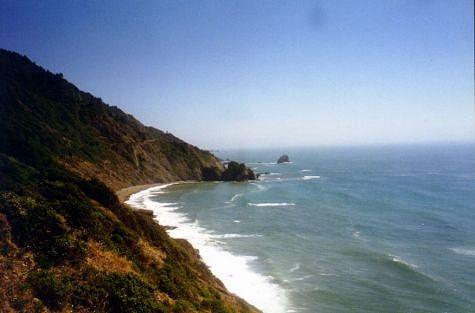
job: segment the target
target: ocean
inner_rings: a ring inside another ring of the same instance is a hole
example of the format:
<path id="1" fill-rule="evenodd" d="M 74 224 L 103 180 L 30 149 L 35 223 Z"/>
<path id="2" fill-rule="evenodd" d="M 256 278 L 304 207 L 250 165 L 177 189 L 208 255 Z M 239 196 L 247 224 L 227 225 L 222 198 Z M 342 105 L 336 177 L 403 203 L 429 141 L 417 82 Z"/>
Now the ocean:
<path id="1" fill-rule="evenodd" d="M 157 220 L 163 225 L 175 226 L 169 232 L 172 237 L 188 239 L 199 251 L 203 259 L 228 289 L 267 313 L 298 312 L 475 312 L 475 146 L 471 144 L 415 145 L 218 151 L 217 156 L 244 162 L 257 173 L 264 173 L 258 181 L 172 184 L 146 190 L 132 196 L 128 203 L 154 210 Z M 289 155 L 291 163 L 276 164 L 277 158 L 284 153 Z"/>

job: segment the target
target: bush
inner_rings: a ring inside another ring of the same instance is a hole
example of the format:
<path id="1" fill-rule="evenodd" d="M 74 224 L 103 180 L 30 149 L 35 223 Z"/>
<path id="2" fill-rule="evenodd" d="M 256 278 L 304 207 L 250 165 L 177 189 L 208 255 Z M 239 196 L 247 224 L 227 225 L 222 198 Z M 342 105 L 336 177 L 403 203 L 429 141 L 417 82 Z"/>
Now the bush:
<path id="1" fill-rule="evenodd" d="M 66 219 L 55 211 L 52 207 L 28 197 L 20 197 L 12 193 L 4 194 L 0 198 L 0 211 L 5 214 L 10 222 L 13 237 L 17 239 L 16 242 L 22 246 L 31 249 L 36 252 L 37 260 L 42 267 L 47 267 L 61 263 L 67 260 L 75 262 L 82 258 L 86 249 L 85 243 L 74 237 L 70 228 L 66 223 Z"/>
<path id="2" fill-rule="evenodd" d="M 180 313 L 185 313 L 196 312 L 196 308 L 188 301 L 184 300 L 178 300 L 177 302 L 176 300 L 175 308 L 174 306 L 173 312 Z"/>
<path id="3" fill-rule="evenodd" d="M 129 274 L 124 275 L 116 273 L 112 273 L 105 277 L 103 281 L 98 284 L 108 292 L 109 312 L 126 313 L 139 313 L 160 312 L 164 312 L 163 307 L 157 302 L 155 300 L 152 287 L 133 275 Z"/>
<path id="4" fill-rule="evenodd" d="M 224 303 L 220 300 L 216 299 L 207 299 L 202 302 L 202 307 L 210 310 L 211 312 L 216 313 L 227 313 L 229 312 L 223 304 Z"/>
<path id="5" fill-rule="evenodd" d="M 40 299 L 43 303 L 53 310 L 59 310 L 64 304 L 68 302 L 72 292 L 70 283 L 66 281 L 62 280 L 54 275 L 51 271 L 42 271 L 31 274 L 29 279 L 34 295 Z"/>
<path id="6" fill-rule="evenodd" d="M 88 197 L 95 200 L 105 207 L 111 208 L 115 208 L 121 205 L 117 197 L 113 191 L 98 179 L 94 178 L 89 180 L 82 180 L 78 183 L 80 187 Z"/>
<path id="7" fill-rule="evenodd" d="M 34 169 L 23 164 L 19 162 L 12 158 L 0 153 L 0 186 L 2 190 L 9 190 L 13 191 L 18 192 L 22 190 L 27 186 L 31 185 L 33 180 L 36 173 Z"/>

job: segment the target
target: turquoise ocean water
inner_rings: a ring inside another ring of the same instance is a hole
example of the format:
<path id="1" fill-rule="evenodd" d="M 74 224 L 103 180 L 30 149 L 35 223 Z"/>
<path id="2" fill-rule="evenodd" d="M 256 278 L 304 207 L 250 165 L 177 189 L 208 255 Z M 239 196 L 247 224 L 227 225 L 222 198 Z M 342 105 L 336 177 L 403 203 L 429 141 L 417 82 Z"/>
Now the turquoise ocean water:
<path id="1" fill-rule="evenodd" d="M 145 191 L 131 197 L 131 204 L 153 209 L 160 223 L 177 227 L 169 232 L 174 237 L 186 238 L 199 250 L 204 260 L 229 289 L 267 312 L 475 312 L 475 146 L 467 144 L 454 145 L 436 145 L 267 150 L 219 151 L 217 156 L 245 162 L 257 172 L 265 172 L 258 181 L 243 183 L 207 183 L 179 184 Z M 283 153 L 289 154 L 292 163 L 276 165 L 275 160 Z"/>

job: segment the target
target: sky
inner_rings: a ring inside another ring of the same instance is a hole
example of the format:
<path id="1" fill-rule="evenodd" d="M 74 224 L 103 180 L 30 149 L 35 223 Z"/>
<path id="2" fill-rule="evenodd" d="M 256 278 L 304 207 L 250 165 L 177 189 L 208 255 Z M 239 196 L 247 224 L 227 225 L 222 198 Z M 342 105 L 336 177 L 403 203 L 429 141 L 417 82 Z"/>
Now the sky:
<path id="1" fill-rule="evenodd" d="M 345 145 L 467 141 L 475 139 L 474 96 L 474 9 L 472 0 L 329 0 L 269 1 L 261 0 L 179 1 L 34 1 L 0 0 L 0 47 L 21 53 L 53 72 L 60 72 L 72 83 L 133 115 L 146 124 L 172 133 L 194 144 L 206 149 L 335 145 Z"/>

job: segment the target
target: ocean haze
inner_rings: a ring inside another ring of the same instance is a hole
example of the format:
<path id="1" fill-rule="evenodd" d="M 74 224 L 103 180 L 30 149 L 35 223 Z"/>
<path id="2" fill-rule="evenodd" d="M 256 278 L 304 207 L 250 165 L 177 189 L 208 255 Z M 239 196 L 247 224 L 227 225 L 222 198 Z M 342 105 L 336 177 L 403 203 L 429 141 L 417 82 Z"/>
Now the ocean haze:
<path id="1" fill-rule="evenodd" d="M 23 53 L 53 71 L 62 72 L 68 80 L 131 113 L 147 124 L 169 131 L 190 142 L 204 148 L 269 147 L 332 144 L 353 144 L 474 140 L 473 23 L 473 2 L 468 0 L 452 1 L 328 1 L 280 1 L 203 1 L 183 2 L 179 1 L 105 2 L 1 1 L 0 6 L 0 40 L 2 47 Z"/>

